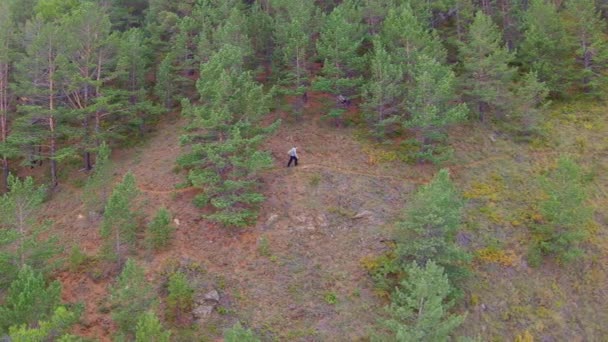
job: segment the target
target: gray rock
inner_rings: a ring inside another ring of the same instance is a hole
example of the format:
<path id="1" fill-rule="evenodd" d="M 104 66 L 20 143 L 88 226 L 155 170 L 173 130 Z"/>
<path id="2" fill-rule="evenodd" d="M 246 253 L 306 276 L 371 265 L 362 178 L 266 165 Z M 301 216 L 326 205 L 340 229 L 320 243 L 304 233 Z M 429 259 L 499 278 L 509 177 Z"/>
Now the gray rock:
<path id="1" fill-rule="evenodd" d="M 208 317 L 212 313 L 214 309 L 214 305 L 203 305 L 196 307 L 193 311 L 193 313 L 194 317 L 198 319 Z"/>
<path id="2" fill-rule="evenodd" d="M 364 210 L 359 212 L 352 218 L 356 219 L 369 218 L 373 215 L 373 213 L 367 210 Z"/>
<path id="3" fill-rule="evenodd" d="M 280 217 L 276 214 L 271 214 L 267 220 L 266 222 L 266 226 L 268 227 L 272 226 L 278 219 Z"/>
<path id="4" fill-rule="evenodd" d="M 210 301 L 219 302 L 220 298 L 220 296 L 217 290 L 213 289 L 215 290 L 213 290 L 209 292 L 204 295 L 204 299 Z"/>

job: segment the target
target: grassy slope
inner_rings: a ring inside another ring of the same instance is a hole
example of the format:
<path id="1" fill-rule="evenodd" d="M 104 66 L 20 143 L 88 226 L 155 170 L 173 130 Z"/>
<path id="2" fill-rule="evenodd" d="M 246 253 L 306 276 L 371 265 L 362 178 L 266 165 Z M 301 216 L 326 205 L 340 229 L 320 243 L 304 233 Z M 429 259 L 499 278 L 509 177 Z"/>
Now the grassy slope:
<path id="1" fill-rule="evenodd" d="M 276 168 L 264 174 L 266 201 L 257 226 L 241 231 L 224 230 L 200 219 L 198 210 L 191 205 L 192 192 L 171 190 L 184 176 L 173 171 L 173 161 L 179 153 L 178 138 L 182 122 L 166 124 L 144 145 L 115 154 L 117 180 L 128 170 L 134 171 L 142 192 L 141 201 L 147 215 L 166 205 L 180 222 L 171 250 L 152 256 L 139 252 L 139 258 L 160 292 L 164 278 L 162 272 L 176 263 L 196 263 L 205 269 L 206 282 L 221 290 L 222 306 L 194 332 L 211 338 L 220 335 L 222 329 L 239 319 L 251 326 L 267 340 L 357 340 L 369 335 L 385 300 L 375 294 L 372 283 L 361 264 L 362 258 L 383 254 L 394 222 L 417 185 L 431 178 L 437 168 L 429 165 L 409 165 L 398 162 L 378 162 L 396 153 L 354 138 L 358 130 L 349 128 L 336 129 L 319 118 L 334 102 L 326 96 L 313 94 L 299 122 L 286 115 L 290 108 L 274 114 L 285 119 L 281 130 L 265 145 L 277 158 Z M 597 340 L 608 334 L 604 323 L 608 320 L 606 219 L 603 208 L 606 203 L 606 149 L 604 107 L 561 105 L 554 108 L 544 125 L 549 137 L 545 142 L 528 145 L 516 144 L 483 126 L 472 124 L 454 129 L 450 135 L 456 156 L 447 164 L 456 183 L 469 199 L 466 215 L 465 233 L 460 239 L 477 256 L 461 310 L 469 310 L 468 319 L 460 330 L 463 335 L 480 337 L 484 340 L 510 340 L 527 330 L 533 337 L 563 340 Z M 527 266 L 525 256 L 530 235 L 526 227 L 536 219 L 535 202 L 541 197 L 534 179 L 554 164 L 557 152 L 573 154 L 592 175 L 592 204 L 596 209 L 597 226 L 587 244 L 588 256 L 577 264 L 561 266 L 548 262 L 537 270 Z M 107 337 L 114 329 L 104 308 L 106 289 L 113 274 L 101 275 L 89 268 L 77 272 L 64 272 L 59 277 L 64 283 L 64 299 L 71 301 L 84 301 L 87 305 L 84 322 L 76 331 L 89 336 Z M 79 199 L 78 177 L 72 177 L 46 209 L 47 216 L 55 220 L 57 232 L 65 241 L 81 245 L 87 254 L 94 254 L 100 242 L 98 231 L 99 219 L 88 220 Z M 294 169 L 283 168 L 286 152 L 293 144 L 299 147 L 301 165 Z M 184 331 L 181 335 L 187 340 L 190 333 Z"/>

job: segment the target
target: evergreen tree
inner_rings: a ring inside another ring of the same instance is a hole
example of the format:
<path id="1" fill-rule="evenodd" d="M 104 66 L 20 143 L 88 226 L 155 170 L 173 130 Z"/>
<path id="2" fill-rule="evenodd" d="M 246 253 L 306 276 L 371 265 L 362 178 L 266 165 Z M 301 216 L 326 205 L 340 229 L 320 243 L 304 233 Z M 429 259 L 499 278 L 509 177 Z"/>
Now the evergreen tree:
<path id="1" fill-rule="evenodd" d="M 116 323 L 122 333 L 129 335 L 136 333 L 137 323 L 141 315 L 148 311 L 154 302 L 155 294 L 145 276 L 143 268 L 131 259 L 127 259 L 123 269 L 116 282 L 110 289 L 110 302 L 112 306 L 112 318 Z"/>
<path id="2" fill-rule="evenodd" d="M 384 19 L 388 13 L 389 9 L 395 7 L 395 0 L 362 0 L 363 8 L 363 16 L 364 20 L 367 25 L 370 34 L 375 35 L 380 32 L 382 23 Z"/>
<path id="3" fill-rule="evenodd" d="M 446 269 L 450 277 L 459 275 L 464 272 L 463 265 L 469 258 L 468 254 L 459 248 L 455 240 L 461 222 L 464 203 L 450 179 L 447 169 L 442 169 L 429 184 L 422 186 L 416 193 L 405 211 L 405 220 L 398 224 L 397 237 L 397 252 L 403 265 L 411 259 L 423 266 L 432 260 Z"/>
<path id="4" fill-rule="evenodd" d="M 364 39 L 364 28 L 361 23 L 361 10 L 355 1 L 346 1 L 337 6 L 326 18 L 320 32 L 320 36 L 317 42 L 317 54 L 319 58 L 324 60 L 323 68 L 321 72 L 322 76 L 316 79 L 315 87 L 336 94 L 357 95 L 357 88 L 362 83 L 361 74 L 365 59 L 360 55 L 359 50 Z"/>
<path id="5" fill-rule="evenodd" d="M 173 65 L 175 57 L 175 55 L 170 52 L 163 58 L 158 67 L 156 77 L 156 82 L 154 88 L 154 92 L 163 106 L 168 109 L 172 108 L 174 103 L 174 98 L 177 93 L 175 70 Z"/>
<path id="6" fill-rule="evenodd" d="M 165 331 L 162 326 L 159 320 L 153 312 L 149 311 L 141 315 L 137 323 L 135 335 L 135 342 L 169 342 L 171 333 L 170 331 Z"/>
<path id="7" fill-rule="evenodd" d="M 256 208 L 264 198 L 259 192 L 258 172 L 271 166 L 273 160 L 269 154 L 258 150 L 265 136 L 277 128 L 278 122 L 264 128 L 258 125 L 260 118 L 269 111 L 268 105 L 270 96 L 264 93 L 262 86 L 254 82 L 250 73 L 242 71 L 243 62 L 240 48 L 228 44 L 220 50 L 206 63 L 201 66 L 201 76 L 197 84 L 198 93 L 206 104 L 199 106 L 194 106 L 187 101 L 182 102 L 183 115 L 189 118 L 192 124 L 187 127 L 188 134 L 182 137 L 182 143 L 191 145 L 191 152 L 179 157 L 178 163 L 189 170 L 188 178 L 193 186 L 204 188 L 205 192 L 196 198 L 195 203 L 200 206 L 212 205 L 216 211 L 206 217 L 227 226 L 245 226 L 257 217 Z"/>
<path id="8" fill-rule="evenodd" d="M 0 253 L 0 267 L 2 271 L 0 282 L 5 283 L 11 282 L 20 268 L 29 265 L 39 271 L 50 271 L 55 264 L 48 261 L 59 252 L 56 237 L 41 238 L 41 234 L 45 231 L 46 226 L 38 224 L 39 211 L 47 190 L 42 186 L 36 186 L 33 179 L 29 177 L 22 181 L 10 174 L 8 179 L 10 191 L 0 198 L 0 229 L 2 237 L 0 244 L 6 246 Z"/>
<path id="9" fill-rule="evenodd" d="M 41 148 L 42 144 L 49 147 L 44 158 L 50 161 L 50 176 L 51 186 L 55 187 L 58 183 L 57 174 L 57 162 L 65 158 L 74 155 L 75 149 L 72 147 L 60 148 L 59 139 L 67 134 L 74 134 L 66 123 L 66 113 L 61 107 L 60 95 L 65 86 L 65 82 L 61 77 L 61 70 L 60 65 L 65 63 L 65 42 L 62 38 L 62 27 L 52 22 L 44 22 L 39 17 L 25 25 L 25 36 L 29 38 L 25 42 L 25 54 L 16 65 L 18 85 L 18 93 L 22 98 L 27 99 L 27 104 L 21 105 L 19 109 L 24 115 L 16 122 L 14 135 L 19 135 L 19 141 Z"/>
<path id="10" fill-rule="evenodd" d="M 363 97 L 365 101 L 363 107 L 367 115 L 368 119 L 373 125 L 376 132 L 380 134 L 384 133 L 387 127 L 396 122 L 400 122 L 403 114 L 400 111 L 401 103 L 404 96 L 404 72 L 402 66 L 394 61 L 393 57 L 388 53 L 380 41 L 375 40 L 373 54 L 371 58 L 371 74 L 368 82 L 364 87 Z"/>
<path id="11" fill-rule="evenodd" d="M 0 308 L 0 331 L 5 331 L 9 327 L 22 324 L 31 325 L 50 317 L 60 301 L 61 287 L 59 282 L 55 281 L 47 286 L 46 282 L 42 274 L 34 271 L 30 266 L 26 265 L 21 268 L 17 277 L 11 284 L 8 290 L 3 304 Z"/>
<path id="12" fill-rule="evenodd" d="M 126 244 L 130 249 L 134 248 L 136 235 L 137 223 L 136 213 L 132 206 L 136 205 L 135 200 L 139 193 L 136 183 L 135 178 L 132 173 L 128 172 L 124 177 L 122 182 L 117 185 L 112 192 L 106 205 L 100 234 L 104 240 L 104 254 L 110 258 L 116 258 L 119 264 L 123 254 L 121 245 Z"/>
<path id="13" fill-rule="evenodd" d="M 260 342 L 261 340 L 249 329 L 243 328 L 239 321 L 230 328 L 225 331 L 223 337 L 225 342 Z"/>
<path id="14" fill-rule="evenodd" d="M 283 0 L 272 0 L 272 5 L 275 11 L 275 26 L 274 35 L 277 57 L 287 69 L 284 79 L 285 84 L 292 87 L 294 91 L 301 91 L 308 77 L 308 69 L 309 53 L 311 49 L 311 36 L 317 32 L 316 24 L 314 19 L 318 16 L 318 10 L 313 0 L 303 0 L 299 1 Z"/>
<path id="15" fill-rule="evenodd" d="M 460 52 L 463 63 L 463 74 L 462 85 L 465 97 L 471 108 L 479 117 L 482 122 L 490 111 L 498 115 L 503 114 L 508 110 L 512 95 L 510 91 L 515 70 L 509 64 L 514 56 L 503 46 L 500 31 L 490 17 L 478 11 L 472 24 L 469 29 L 468 42 L 460 45 Z"/>
<path id="16" fill-rule="evenodd" d="M 383 24 L 381 35 L 382 40 L 387 50 L 392 54 L 395 59 L 405 64 L 406 71 L 410 72 L 419 55 L 424 54 L 432 57 L 441 62 L 445 61 L 447 53 L 436 33 L 420 20 L 416 16 L 417 12 L 412 9 L 409 4 L 389 9 L 388 14 Z"/>
<path id="17" fill-rule="evenodd" d="M 533 0 L 524 14 L 523 19 L 524 38 L 518 50 L 523 67 L 529 69 L 537 74 L 539 81 L 544 82 L 550 91 L 556 96 L 563 95 L 570 85 L 569 76 L 573 64 L 569 55 L 569 51 L 572 43 L 566 34 L 563 21 L 559 14 L 555 5 L 551 2 L 543 0 Z"/>
<path id="18" fill-rule="evenodd" d="M 424 138 L 424 144 L 429 144 L 439 135 L 443 135 L 443 127 L 466 119 L 468 112 L 467 106 L 463 104 L 455 105 L 457 98 L 455 91 L 455 75 L 449 66 L 445 65 L 430 57 L 421 54 L 413 70 L 412 90 L 407 94 L 406 105 L 410 116 L 405 124 L 410 127 L 418 128 L 422 130 Z"/>
<path id="19" fill-rule="evenodd" d="M 541 178 L 541 185 L 548 198 L 540 203 L 540 209 L 544 222 L 532 228 L 536 239 L 536 246 L 542 254 L 556 255 L 561 261 L 570 261 L 580 256 L 582 252 L 580 245 L 587 235 L 585 227 L 592 219 L 592 210 L 585 203 L 588 197 L 583 174 L 579 166 L 572 160 L 562 156 L 558 161 L 557 168 L 546 176 Z"/>
<path id="20" fill-rule="evenodd" d="M 450 315 L 447 311 L 453 306 L 453 302 L 448 300 L 453 290 L 443 268 L 430 260 L 425 266 L 421 267 L 414 262 L 406 268 L 407 276 L 395 290 L 392 296 L 390 305 L 388 309 L 391 318 L 382 323 L 394 333 L 394 339 L 399 342 L 420 341 L 450 341 L 454 331 L 466 318 L 462 315 Z"/>
<path id="21" fill-rule="evenodd" d="M 189 283 L 188 279 L 184 273 L 178 271 L 170 276 L 168 285 L 167 308 L 167 316 L 172 320 L 180 324 L 184 322 L 185 315 L 189 314 L 193 308 L 194 302 L 194 290 Z"/>
<path id="22" fill-rule="evenodd" d="M 517 85 L 514 94 L 514 101 L 512 113 L 512 117 L 517 125 L 515 131 L 525 135 L 534 132 L 540 119 L 540 110 L 546 106 L 545 101 L 549 93 L 549 90 L 545 83 L 539 81 L 536 72 L 529 72 L 523 76 L 521 81 Z"/>
<path id="23" fill-rule="evenodd" d="M 576 73 L 575 78 L 579 80 L 583 91 L 588 94 L 598 97 L 602 97 L 601 91 L 606 83 L 606 78 L 602 71 L 608 66 L 608 44 L 605 38 L 604 32 L 606 25 L 604 21 L 600 19 L 600 14 L 596 9 L 594 0 L 571 0 L 567 1 L 566 12 L 569 33 L 576 41 L 576 49 L 575 53 L 576 59 L 582 70 Z"/>
<path id="24" fill-rule="evenodd" d="M 15 33 L 16 29 L 11 17 L 11 9 L 7 1 L 0 2 L 0 168 L 2 169 L 0 173 L 0 193 L 8 192 L 9 159 L 17 154 L 13 146 L 9 145 L 9 130 L 10 132 L 9 122 L 10 106 L 12 102 L 13 95 L 9 85 L 15 56 L 14 55 Z"/>
<path id="25" fill-rule="evenodd" d="M 87 179 L 84 187 L 83 196 L 85 205 L 90 213 L 102 213 L 111 191 L 110 188 L 113 176 L 113 165 L 110 156 L 111 151 L 107 144 L 104 141 L 100 146 L 97 153 L 95 166 L 92 172 Z"/>
<path id="26" fill-rule="evenodd" d="M 222 46 L 229 45 L 239 47 L 245 60 L 249 59 L 253 54 L 253 49 L 250 36 L 247 31 L 248 26 L 246 26 L 247 18 L 241 9 L 237 6 L 232 8 L 229 15 L 213 33 L 213 40 L 215 48 L 214 51 L 220 50 Z"/>
<path id="27" fill-rule="evenodd" d="M 98 147 L 104 138 L 102 134 L 102 118 L 107 117 L 103 112 L 106 100 L 103 99 L 104 83 L 110 80 L 110 71 L 109 64 L 114 61 L 112 48 L 110 44 L 110 33 L 111 25 L 108 14 L 104 8 L 92 2 L 84 2 L 61 19 L 61 34 L 67 35 L 64 39 L 66 43 L 62 55 L 62 62 L 58 71 L 65 83 L 63 93 L 69 106 L 80 123 L 81 128 L 79 149 L 83 156 L 84 168 L 87 172 L 92 169 L 91 152 Z"/>
<path id="28" fill-rule="evenodd" d="M 31 328 L 26 324 L 16 325 L 9 328 L 9 336 L 11 341 L 18 342 L 43 342 L 52 340 L 62 342 L 74 341 L 75 342 L 81 340 L 72 335 L 65 335 L 72 325 L 76 323 L 78 318 L 77 313 L 70 311 L 63 306 L 59 306 L 55 310 L 51 318 L 47 321 L 38 321 L 35 328 Z"/>
<path id="29" fill-rule="evenodd" d="M 153 220 L 149 223 L 146 235 L 148 247 L 155 250 L 161 249 L 168 246 L 171 241 L 171 236 L 174 229 L 171 223 L 171 215 L 169 211 L 165 208 L 160 208 L 157 212 Z"/>

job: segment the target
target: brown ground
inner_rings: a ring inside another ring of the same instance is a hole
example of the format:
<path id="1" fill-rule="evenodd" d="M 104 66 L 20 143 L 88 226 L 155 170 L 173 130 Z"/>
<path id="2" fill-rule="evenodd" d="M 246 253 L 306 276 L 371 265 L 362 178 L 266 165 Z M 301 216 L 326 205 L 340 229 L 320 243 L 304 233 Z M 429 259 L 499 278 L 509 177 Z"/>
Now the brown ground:
<path id="1" fill-rule="evenodd" d="M 217 338 L 223 329 L 238 320 L 253 328 L 264 340 L 299 341 L 348 341 L 365 339 L 376 322 L 385 300 L 375 294 L 371 280 L 361 265 L 361 258 L 380 254 L 388 248 L 384 241 L 389 238 L 393 223 L 413 191 L 432 177 L 437 168 L 428 164 L 412 166 L 397 162 L 377 163 L 368 154 L 352 128 L 337 128 L 320 118 L 336 101 L 328 95 L 311 93 L 307 105 L 292 101 L 277 110 L 271 119 L 283 118 L 281 129 L 265 144 L 276 159 L 276 166 L 263 175 L 266 200 L 256 226 L 241 230 L 220 228 L 200 218 L 200 211 L 191 204 L 197 189 L 173 190 L 185 175 L 174 171 L 175 159 L 181 152 L 177 141 L 184 123 L 178 120 L 162 124 L 149 140 L 140 146 L 114 154 L 116 181 L 130 169 L 135 175 L 141 192 L 140 203 L 148 218 L 161 206 L 167 207 L 179 222 L 171 250 L 151 256 L 142 251 L 137 257 L 153 283 L 161 283 L 161 272 L 174 262 L 201 264 L 223 297 L 221 305 L 199 329 L 209 339 Z M 557 149 L 514 144 L 483 127 L 469 123 L 451 131 L 457 164 L 447 164 L 460 190 L 470 191 L 480 184 L 490 186 L 500 178 L 505 187 L 497 190 L 497 198 L 470 197 L 465 219 L 466 245 L 473 253 L 490 245 L 514 257 L 503 264 L 492 260 L 475 260 L 472 280 L 467 286 L 463 305 L 459 309 L 469 311 L 469 317 L 460 331 L 463 335 L 480 337 L 484 340 L 509 340 L 526 331 L 544 340 L 597 340 L 607 332 L 600 322 L 604 322 L 605 313 L 608 250 L 605 225 L 607 221 L 599 209 L 606 205 L 606 165 L 603 131 L 590 131 L 586 150 L 581 152 L 578 141 L 568 142 L 586 132 L 575 125 L 556 139 L 560 151 L 582 153 L 585 168 L 597 171 L 597 191 L 592 197 L 600 227 L 589 248 L 595 255 L 577 266 L 561 267 L 548 263 L 538 270 L 531 269 L 525 262 L 526 249 L 530 238 L 523 216 L 534 213 L 534 200 L 538 195 L 534 179 L 554 162 Z M 64 286 L 63 296 L 66 301 L 86 303 L 85 315 L 74 333 L 107 341 L 114 328 L 108 314 L 103 310 L 107 289 L 116 273 L 108 272 L 105 277 L 86 269 L 75 273 L 64 271 L 57 276 Z M 101 242 L 98 233 L 100 218 L 89 218 L 81 202 L 81 189 L 73 185 L 84 175 L 75 172 L 60 188 L 48 205 L 46 217 L 54 219 L 58 233 L 67 245 L 78 243 L 89 256 L 96 253 Z M 286 169 L 287 152 L 293 145 L 298 147 L 300 166 Z M 288 115 L 296 105 L 304 112 L 299 120 Z M 191 340 L 185 334 L 180 340 Z"/>
<path id="2" fill-rule="evenodd" d="M 183 123 L 179 121 L 162 124 L 149 140 L 141 146 L 114 154 L 116 182 L 129 170 L 135 174 L 141 192 L 140 201 L 143 210 L 149 217 L 161 206 L 167 207 L 179 222 L 171 250 L 150 257 L 142 251 L 139 260 L 147 268 L 149 280 L 158 281 L 160 272 L 173 260 L 195 262 L 204 266 L 208 273 L 221 280 L 222 295 L 229 299 L 230 315 L 218 321 L 220 325 L 231 324 L 236 318 L 251 326 L 267 338 L 311 340 L 351 340 L 367 336 L 381 301 L 374 295 L 372 283 L 359 262 L 366 255 L 376 255 L 386 248 L 383 241 L 387 236 L 382 227 L 394 219 L 404 201 L 404 196 L 429 177 L 428 167 L 392 168 L 383 164 L 372 165 L 349 129 L 336 129 L 318 118 L 329 97 L 312 93 L 301 118 L 296 122 L 279 110 L 275 116 L 284 118 L 282 127 L 265 145 L 276 158 L 276 166 L 263 175 L 266 198 L 257 226 L 238 231 L 217 227 L 200 218 L 200 211 L 191 204 L 197 189 L 174 190 L 176 184 L 184 181 L 184 175 L 173 171 L 176 157 L 181 153 L 178 141 Z M 107 278 L 88 272 L 74 273 L 65 271 L 58 275 L 63 284 L 63 299 L 69 302 L 83 302 L 87 305 L 82 324 L 75 329 L 75 333 L 105 341 L 114 328 L 109 315 L 100 311 L 115 272 L 107 271 Z M 48 217 L 54 219 L 59 234 L 68 245 L 77 244 L 89 255 L 96 253 L 101 242 L 98 232 L 101 218 L 89 218 L 80 199 L 80 189 L 71 185 L 74 179 L 84 176 L 77 174 L 63 184 L 47 209 Z M 300 165 L 296 168 L 284 168 L 286 153 L 293 143 L 298 146 Z M 260 253 L 261 240 L 266 240 L 268 253 Z M 330 304 L 327 299 L 335 295 L 338 303 Z M 217 331 L 217 326 L 203 328 Z"/>

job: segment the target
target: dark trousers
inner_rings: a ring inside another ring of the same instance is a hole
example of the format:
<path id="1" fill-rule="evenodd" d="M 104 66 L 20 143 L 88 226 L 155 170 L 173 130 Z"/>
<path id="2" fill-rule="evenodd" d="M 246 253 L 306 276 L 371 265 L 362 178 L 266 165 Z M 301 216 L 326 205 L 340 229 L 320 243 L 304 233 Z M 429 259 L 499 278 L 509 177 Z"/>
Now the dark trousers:
<path id="1" fill-rule="evenodd" d="M 297 166 L 298 164 L 298 158 L 293 156 L 290 156 L 289 163 L 288 161 L 287 167 L 291 167 L 290 166 L 293 160 L 294 162 L 295 160 L 294 166 Z"/>

